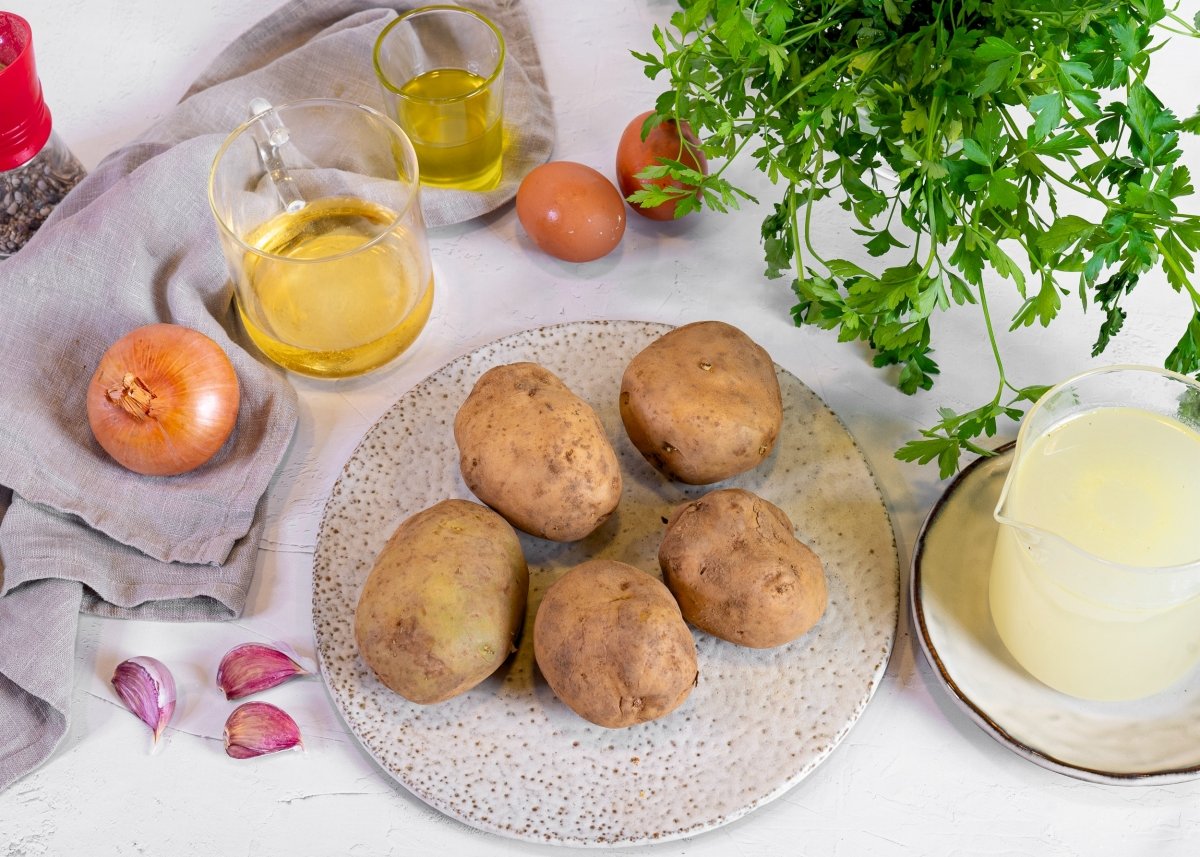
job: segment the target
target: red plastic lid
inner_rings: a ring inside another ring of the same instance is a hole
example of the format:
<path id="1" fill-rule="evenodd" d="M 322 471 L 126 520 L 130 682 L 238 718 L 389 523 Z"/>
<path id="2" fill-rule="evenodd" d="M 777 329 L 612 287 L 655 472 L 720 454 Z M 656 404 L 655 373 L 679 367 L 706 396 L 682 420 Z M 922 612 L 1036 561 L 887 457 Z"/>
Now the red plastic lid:
<path id="1" fill-rule="evenodd" d="M 37 76 L 30 26 L 25 19 L 13 13 L 0 11 L 0 171 L 10 170 L 25 164 L 42 149 L 51 132 L 51 116 L 44 102 L 40 82 Z"/>

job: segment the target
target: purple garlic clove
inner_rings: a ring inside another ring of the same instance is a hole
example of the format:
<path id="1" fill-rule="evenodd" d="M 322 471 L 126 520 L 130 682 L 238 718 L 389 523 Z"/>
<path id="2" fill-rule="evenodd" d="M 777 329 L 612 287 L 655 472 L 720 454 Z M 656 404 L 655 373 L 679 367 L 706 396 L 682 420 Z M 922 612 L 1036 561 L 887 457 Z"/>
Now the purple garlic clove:
<path id="1" fill-rule="evenodd" d="M 244 759 L 295 748 L 302 749 L 301 735 L 298 726 L 288 714 L 277 707 L 268 703 L 255 701 L 242 704 L 231 713 L 225 724 L 224 739 L 226 753 L 234 759 Z"/>
<path id="2" fill-rule="evenodd" d="M 296 676 L 311 674 L 298 661 L 297 657 L 279 647 L 256 643 L 246 643 L 233 647 L 221 660 L 217 673 L 217 684 L 228 700 L 238 699 L 276 686 Z"/>
<path id="3" fill-rule="evenodd" d="M 155 749 L 174 712 L 176 701 L 176 688 L 172 674 L 164 664 L 152 657 L 140 656 L 125 660 L 116 667 L 111 682 L 117 694 L 128 709 L 153 730 Z"/>

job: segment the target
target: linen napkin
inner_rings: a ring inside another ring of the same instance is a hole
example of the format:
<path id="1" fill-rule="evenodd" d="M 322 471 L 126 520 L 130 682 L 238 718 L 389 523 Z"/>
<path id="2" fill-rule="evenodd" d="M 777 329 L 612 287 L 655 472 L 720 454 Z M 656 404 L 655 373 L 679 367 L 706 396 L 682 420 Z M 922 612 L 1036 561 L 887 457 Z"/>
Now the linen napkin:
<path id="1" fill-rule="evenodd" d="M 244 348 L 234 326 L 227 274 L 207 200 L 207 173 L 221 141 L 248 116 L 249 101 L 260 96 L 277 104 L 306 97 L 337 97 L 384 109 L 370 59 L 374 40 L 385 24 L 409 5 L 377 0 L 294 0 L 231 42 L 165 118 L 108 158 L 63 201 L 25 248 L 0 265 L 0 574 L 0 791 L 47 759 L 68 731 L 78 613 L 183 621 L 229 619 L 241 614 L 252 579 L 263 522 L 264 495 L 287 449 L 296 421 L 296 399 L 284 373 Z M 107 346 L 132 328 L 165 320 L 200 330 L 221 345 L 237 369 L 242 395 L 236 430 L 215 458 L 194 472 L 167 478 L 143 477 L 120 468 L 95 442 L 86 419 L 85 394 L 90 376 Z M 445 225 L 480 215 L 511 199 L 522 176 L 550 156 L 554 139 L 553 114 L 528 20 L 518 0 L 479 0 L 467 4 L 491 18 L 506 36 L 506 148 L 503 184 L 487 194 L 422 190 L 422 206 L 428 225 Z"/>

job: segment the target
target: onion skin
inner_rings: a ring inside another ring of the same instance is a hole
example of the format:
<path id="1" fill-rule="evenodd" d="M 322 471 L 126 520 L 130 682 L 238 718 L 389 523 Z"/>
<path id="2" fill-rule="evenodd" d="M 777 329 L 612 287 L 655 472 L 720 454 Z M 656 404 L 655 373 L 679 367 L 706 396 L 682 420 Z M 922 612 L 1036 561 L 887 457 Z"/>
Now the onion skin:
<path id="1" fill-rule="evenodd" d="M 229 437 L 236 423 L 240 394 L 236 371 L 220 346 L 206 335 L 181 325 L 160 323 L 137 328 L 115 342 L 102 357 L 87 390 L 87 416 L 93 435 L 104 450 L 123 467 L 146 476 L 171 476 L 191 471 L 211 459 Z"/>

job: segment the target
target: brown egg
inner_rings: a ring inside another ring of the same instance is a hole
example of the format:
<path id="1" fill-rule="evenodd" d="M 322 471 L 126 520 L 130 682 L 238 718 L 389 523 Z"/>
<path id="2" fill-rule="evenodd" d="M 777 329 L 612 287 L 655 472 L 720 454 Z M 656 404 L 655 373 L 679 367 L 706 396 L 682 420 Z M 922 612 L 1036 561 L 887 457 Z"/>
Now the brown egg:
<path id="1" fill-rule="evenodd" d="M 658 186 L 689 187 L 676 180 L 666 178 L 641 180 L 636 175 L 647 167 L 660 165 L 662 158 L 677 160 L 686 166 L 703 174 L 708 175 L 707 159 L 699 147 L 699 140 L 686 122 L 681 126 L 670 119 L 655 126 L 643 141 L 641 135 L 642 127 L 652 111 L 647 111 L 635 117 L 628 125 L 620 138 L 616 158 L 616 173 L 621 193 L 626 198 L 637 190 Z M 630 203 L 633 210 L 646 217 L 655 220 L 671 220 L 675 217 L 678 200 L 673 200 L 651 208 L 645 208 L 638 204 Z M 685 148 L 681 140 L 681 136 L 692 144 L 692 148 Z"/>
<path id="2" fill-rule="evenodd" d="M 601 258 L 615 248 L 623 235 L 626 217 L 624 201 L 612 183 L 593 168 L 575 162 L 560 161 L 543 164 L 532 171 L 522 181 L 516 196 L 517 215 L 526 232 L 538 247 L 549 255 L 569 262 L 585 262 Z"/>

